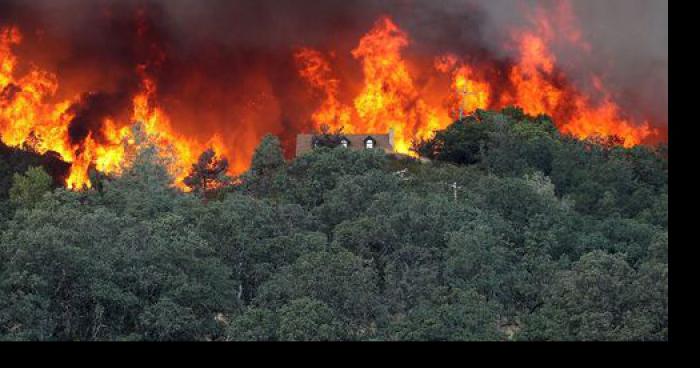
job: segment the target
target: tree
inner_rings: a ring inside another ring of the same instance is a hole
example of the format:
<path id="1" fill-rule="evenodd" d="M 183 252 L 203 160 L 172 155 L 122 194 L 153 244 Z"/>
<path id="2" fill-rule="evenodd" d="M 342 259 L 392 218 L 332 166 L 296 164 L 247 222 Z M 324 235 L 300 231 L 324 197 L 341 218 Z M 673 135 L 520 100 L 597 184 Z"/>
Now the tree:
<path id="1" fill-rule="evenodd" d="M 283 196 L 288 201 L 299 204 L 306 208 L 313 208 L 323 203 L 323 196 L 325 192 L 334 188 L 340 178 L 345 175 L 361 175 L 373 169 L 383 169 L 387 163 L 387 156 L 380 150 L 364 150 L 358 151 L 339 148 L 327 150 L 315 150 L 296 159 L 287 169 L 288 181 Z"/>
<path id="2" fill-rule="evenodd" d="M 243 181 L 248 190 L 258 196 L 263 197 L 268 196 L 280 191 L 285 184 L 286 176 L 284 172 L 285 162 L 280 144 L 279 139 L 271 134 L 267 134 L 262 140 L 254 152 L 250 170 L 243 176 Z"/>
<path id="3" fill-rule="evenodd" d="M 440 341 L 486 341 L 503 340 L 505 336 L 498 330 L 498 305 L 491 303 L 472 289 L 462 290 L 456 289 L 442 300 L 430 304 L 424 303 L 410 310 L 405 318 L 392 323 L 388 329 L 388 338 L 394 340 L 406 340 L 413 341 L 417 340 Z"/>
<path id="4" fill-rule="evenodd" d="M 256 295 L 258 287 L 277 269 L 292 262 L 306 249 L 325 248 L 327 238 L 322 234 L 305 232 L 307 228 L 312 227 L 311 220 L 306 212 L 297 205 L 284 205 L 276 206 L 267 201 L 236 193 L 229 193 L 223 200 L 209 203 L 205 206 L 194 207 L 195 212 L 187 208 L 183 208 L 184 216 L 191 216 L 190 220 L 201 236 L 214 248 L 218 255 L 225 263 L 232 278 L 240 282 L 236 287 L 239 299 L 247 302 Z"/>
<path id="5" fill-rule="evenodd" d="M 434 137 L 430 139 L 416 142 L 413 148 L 420 156 L 435 160 L 447 161 L 462 164 L 474 164 L 480 162 L 482 158 L 482 147 L 489 144 L 489 131 L 494 129 L 493 124 L 480 122 L 476 116 L 472 115 L 451 124 L 447 129 L 436 132 Z"/>
<path id="6" fill-rule="evenodd" d="M 631 268 L 620 254 L 610 254 L 600 250 L 596 250 L 586 254 L 574 264 L 572 269 L 563 271 L 557 275 L 543 306 L 524 320 L 525 327 L 519 338 L 541 340 L 629 340 L 662 338 L 663 333 L 653 328 L 663 328 L 664 322 L 650 322 L 649 317 L 658 318 L 664 313 L 662 307 L 653 314 L 648 314 L 650 300 L 655 304 L 664 299 L 664 291 L 656 293 L 640 289 L 640 286 L 653 290 L 667 290 L 667 280 L 663 281 L 664 272 L 659 273 L 660 280 L 651 282 L 656 277 L 651 269 L 648 274 L 639 281 L 637 272 Z"/>
<path id="7" fill-rule="evenodd" d="M 356 218 L 363 214 L 368 207 L 368 205 L 373 199 L 375 194 L 394 191 L 398 189 L 399 181 L 395 175 L 388 174 L 378 170 L 372 170 L 363 175 L 349 175 L 340 177 L 336 186 L 331 190 L 325 193 L 323 204 L 315 208 L 314 212 L 324 223 L 330 227 L 334 226 L 346 220 Z"/>
<path id="8" fill-rule="evenodd" d="M 293 341 L 325 341 L 343 339 L 342 323 L 336 318 L 332 309 L 323 302 L 304 297 L 299 299 L 294 299 L 279 309 L 279 337 L 282 340 Z"/>
<path id="9" fill-rule="evenodd" d="M 549 176 L 552 169 L 552 162 L 557 143 L 556 129 L 547 117 L 540 117 L 535 119 L 527 118 L 510 122 L 504 129 L 498 129 L 490 134 L 490 143 L 487 150 L 483 155 L 482 166 L 495 173 L 505 176 L 519 176 L 534 171 L 539 171 Z M 492 119 L 496 119 L 502 115 L 497 115 Z"/>
<path id="10" fill-rule="evenodd" d="M 95 318 L 97 291 L 107 284 L 102 262 L 111 262 L 108 252 L 101 254 L 99 244 L 115 240 L 121 222 L 106 210 L 89 211 L 76 200 L 77 193 L 57 191 L 31 209 L 18 212 L 0 241 L 0 277 L 3 281 L 0 285 L 0 333 L 13 338 L 48 340 L 54 339 L 67 340 L 86 340 L 94 338 L 100 318 Z"/>
<path id="11" fill-rule="evenodd" d="M 24 173 L 31 167 L 41 166 L 53 179 L 52 186 L 54 188 L 63 186 L 70 169 L 70 164 L 62 160 L 59 154 L 53 151 L 49 151 L 43 154 L 39 154 L 32 150 L 26 150 L 16 147 L 10 147 L 4 144 L 0 138 L 0 200 L 7 199 L 9 194 L 9 190 L 12 184 L 13 178 L 15 173 Z"/>
<path id="12" fill-rule="evenodd" d="M 429 302 L 438 294 L 444 292 L 445 286 L 442 280 L 442 267 L 440 260 L 443 255 L 442 249 L 414 246 L 405 246 L 397 251 L 390 254 L 384 273 L 385 277 L 384 291 L 383 295 L 391 313 L 397 315 L 404 314 L 420 304 Z"/>
<path id="13" fill-rule="evenodd" d="M 495 300 L 506 305 L 514 304 L 513 286 L 518 270 L 517 266 L 518 262 L 517 254 L 507 246 L 501 235 L 493 231 L 487 224 L 479 221 L 464 226 L 459 232 L 448 233 L 448 243 L 445 256 L 445 270 L 447 282 L 450 286 L 462 289 L 474 288 L 478 292 L 489 300 Z"/>
<path id="14" fill-rule="evenodd" d="M 19 211 L 0 240 L 0 334 L 12 338 L 51 340 L 115 340 L 120 339 L 189 340 L 215 338 L 224 332 L 214 318 L 220 313 L 230 313 L 237 308 L 234 292 L 237 283 L 229 277 L 228 270 L 205 241 L 179 215 L 163 214 L 138 218 L 129 213 L 119 214 L 102 206 L 80 204 L 81 193 L 57 190 L 30 210 Z"/>
<path id="15" fill-rule="evenodd" d="M 107 206 L 120 214 L 130 215 L 138 219 L 154 218 L 163 213 L 172 211 L 183 198 L 178 189 L 174 188 L 174 179 L 168 170 L 169 164 L 174 159 L 169 151 L 160 149 L 144 137 L 138 138 L 145 134 L 135 125 L 137 151 L 132 153 L 131 165 L 120 175 L 104 180 L 102 191 L 95 201 L 99 204 Z"/>
<path id="16" fill-rule="evenodd" d="M 377 302 L 376 276 L 372 267 L 357 256 L 341 248 L 333 247 L 327 250 L 311 252 L 301 256 L 291 265 L 281 270 L 270 280 L 261 286 L 259 294 L 255 300 L 256 304 L 280 309 L 287 303 L 300 298 L 309 297 L 326 304 L 343 323 L 345 333 L 343 338 L 352 339 L 367 337 L 373 334 L 372 324 L 381 309 Z"/>
<path id="17" fill-rule="evenodd" d="M 268 341 L 277 339 L 278 319 L 277 314 L 273 311 L 267 308 L 249 307 L 241 314 L 235 317 L 230 322 L 226 334 L 226 339 L 230 341 Z"/>
<path id="18" fill-rule="evenodd" d="M 215 201 L 208 201 L 219 191 L 206 191 L 226 170 L 213 151 L 206 152 L 190 180 L 199 195 L 184 193 L 172 179 L 183 175 L 175 171 L 173 148 L 157 146 L 139 125 L 133 126 L 134 143 L 125 146 L 126 168 L 118 175 L 93 172 L 93 191 L 50 190 L 46 175 L 28 167 L 41 166 L 57 184 L 64 178 L 36 154 L 0 146 L 0 340 L 506 340 L 668 340 L 668 169 L 666 148 L 621 147 L 613 140 L 580 140 L 558 133 L 550 117 L 531 117 L 516 107 L 498 111 L 479 111 L 439 133 L 434 147 L 446 155 L 429 163 L 392 158 L 379 150 L 318 149 L 285 163 L 278 138 L 266 136 L 257 148 L 249 171 Z"/>
<path id="19" fill-rule="evenodd" d="M 314 144 L 318 147 L 334 148 L 340 146 L 343 134 L 343 129 L 342 127 L 332 132 L 330 128 L 327 124 L 321 124 L 320 128 L 320 132 L 314 135 L 313 140 Z"/>
<path id="20" fill-rule="evenodd" d="M 229 166 L 227 158 L 218 158 L 214 150 L 209 148 L 200 155 L 197 162 L 192 165 L 192 169 L 189 175 L 183 179 L 183 183 L 188 187 L 196 194 L 205 198 L 211 197 L 216 191 L 229 184 L 230 180 L 226 175 Z"/>
<path id="21" fill-rule="evenodd" d="M 217 338 L 223 335 L 225 327 L 216 320 L 217 314 L 227 314 L 238 308 L 238 302 L 235 293 L 237 282 L 229 276 L 228 269 L 208 243 L 197 234 L 192 227 L 186 225 L 181 217 L 170 214 L 151 221 L 145 221 L 139 226 L 132 226 L 120 234 L 118 241 L 125 246 L 123 264 L 133 264 L 131 268 L 117 269 L 115 277 L 123 287 L 128 287 L 140 300 L 140 304 L 144 309 L 136 308 L 137 330 L 145 339 L 160 340 L 192 340 Z M 139 250 L 129 252 L 129 246 Z"/>
<path id="22" fill-rule="evenodd" d="M 253 154 L 251 169 L 254 175 L 259 176 L 269 175 L 270 173 L 275 171 L 283 166 L 285 162 L 279 140 L 276 136 L 267 133 L 263 138 Z"/>
<path id="23" fill-rule="evenodd" d="M 52 178 L 40 167 L 30 167 L 24 175 L 14 174 L 13 180 L 13 184 L 9 192 L 10 200 L 15 206 L 27 208 L 32 208 L 42 198 L 43 194 L 51 190 Z"/>

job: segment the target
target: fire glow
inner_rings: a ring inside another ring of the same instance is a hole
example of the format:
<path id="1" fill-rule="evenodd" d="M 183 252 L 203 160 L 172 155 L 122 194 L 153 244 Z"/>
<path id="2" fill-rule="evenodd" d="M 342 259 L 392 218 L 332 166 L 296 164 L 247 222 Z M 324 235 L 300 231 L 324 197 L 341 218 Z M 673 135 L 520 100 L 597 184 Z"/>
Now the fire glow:
<path id="1" fill-rule="evenodd" d="M 575 87 L 557 66 L 557 59 L 549 48 L 556 34 L 546 16 L 535 14 L 534 27 L 512 31 L 512 45 L 517 57 L 507 63 L 471 63 L 452 53 L 431 56 L 432 66 L 416 70 L 416 63 L 404 54 L 413 41 L 389 16 L 380 17 L 368 32 L 361 37 L 352 50 L 319 50 L 301 45 L 291 55 L 297 74 L 315 100 L 308 118 L 313 129 L 325 124 L 337 129 L 342 127 L 346 133 L 386 132 L 394 129 L 396 151 L 409 154 L 412 140 L 430 138 L 435 130 L 444 128 L 456 118 L 458 110 L 468 114 L 478 109 L 497 109 L 510 105 L 517 105 L 530 115 L 547 114 L 552 116 L 560 131 L 581 138 L 593 136 L 620 136 L 625 147 L 662 141 L 660 132 L 647 121 L 637 121 L 625 115 L 600 77 L 591 74 L 590 80 L 596 91 L 596 96 Z M 207 138 L 185 135 L 171 119 L 176 118 L 159 104 L 159 86 L 149 71 L 165 57 L 160 49 L 148 60 L 132 68 L 139 81 L 138 90 L 129 96 L 128 119 L 118 120 L 111 116 L 99 116 L 98 129 L 79 130 L 76 120 L 92 118 L 86 112 L 90 104 L 105 103 L 99 93 L 86 92 L 65 100 L 56 101 L 56 93 L 60 86 L 62 76 L 32 65 L 30 60 L 20 60 L 12 50 L 22 42 L 22 34 L 16 26 L 0 27 L 0 138 L 7 145 L 29 148 L 41 153 L 55 151 L 72 166 L 65 185 L 70 189 L 91 188 L 88 172 L 91 167 L 103 173 L 119 175 L 130 164 L 135 142 L 131 123 L 138 122 L 149 140 L 175 156 L 169 167 L 178 187 L 185 189 L 182 180 L 201 152 L 210 147 L 231 161 L 230 174 L 237 174 L 247 169 L 248 161 L 259 137 L 246 135 L 239 138 L 235 147 L 227 143 L 224 128 Z M 342 80 L 335 54 L 348 52 L 363 75 L 360 87 L 350 87 L 350 81 Z M 570 29 L 561 36 L 584 52 L 590 49 L 575 29 Z M 445 89 L 425 88 L 426 80 L 442 81 Z M 294 131 L 285 137 L 292 137 L 306 126 L 285 127 Z M 20 75 L 17 67 L 21 62 L 32 66 Z M 503 76 L 496 81 L 493 73 Z"/>

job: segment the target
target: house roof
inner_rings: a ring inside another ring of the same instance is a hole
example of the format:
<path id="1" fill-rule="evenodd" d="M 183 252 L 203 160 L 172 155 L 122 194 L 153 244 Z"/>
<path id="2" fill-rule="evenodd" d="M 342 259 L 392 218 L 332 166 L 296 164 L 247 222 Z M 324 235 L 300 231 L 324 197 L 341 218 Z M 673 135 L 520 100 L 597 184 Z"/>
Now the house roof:
<path id="1" fill-rule="evenodd" d="M 387 152 L 393 152 L 394 150 L 391 134 L 379 134 L 366 133 L 362 134 L 345 134 L 341 136 L 345 138 L 350 142 L 348 148 L 357 150 L 365 148 L 365 140 L 368 138 L 372 138 L 375 142 L 374 148 L 383 150 Z M 298 134 L 296 142 L 296 156 L 298 156 L 313 149 L 313 139 L 316 134 Z"/>

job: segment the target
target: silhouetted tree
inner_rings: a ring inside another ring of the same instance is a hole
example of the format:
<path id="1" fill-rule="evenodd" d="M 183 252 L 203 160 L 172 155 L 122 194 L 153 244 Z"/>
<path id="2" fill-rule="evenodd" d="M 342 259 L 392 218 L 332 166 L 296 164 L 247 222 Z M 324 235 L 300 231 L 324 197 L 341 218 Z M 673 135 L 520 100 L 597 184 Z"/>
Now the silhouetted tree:
<path id="1" fill-rule="evenodd" d="M 196 163 L 192 165 L 192 170 L 188 176 L 183 180 L 184 184 L 191 188 L 194 193 L 204 197 L 208 197 L 214 192 L 228 184 L 231 180 L 225 175 L 229 165 L 227 159 L 223 157 L 218 158 L 214 150 L 210 148 L 203 152 Z"/>
<path id="2" fill-rule="evenodd" d="M 241 177 L 248 192 L 260 197 L 269 197 L 279 192 L 284 185 L 286 178 L 284 174 L 285 162 L 279 139 L 273 135 L 267 134 L 262 140 L 254 152 L 250 170 Z"/>
<path id="3" fill-rule="evenodd" d="M 334 131 L 333 132 L 327 124 L 322 124 L 319 128 L 320 132 L 314 135 L 314 144 L 318 147 L 324 147 L 333 148 L 339 146 L 341 142 L 343 135 L 343 129 L 342 127 Z"/>

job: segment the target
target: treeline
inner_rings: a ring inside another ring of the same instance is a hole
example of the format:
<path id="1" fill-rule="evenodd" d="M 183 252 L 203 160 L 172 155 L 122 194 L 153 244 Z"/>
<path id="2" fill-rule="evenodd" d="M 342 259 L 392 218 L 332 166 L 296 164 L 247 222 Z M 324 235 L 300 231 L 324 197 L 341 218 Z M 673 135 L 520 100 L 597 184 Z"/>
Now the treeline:
<path id="1" fill-rule="evenodd" d="M 415 150 L 433 162 L 388 156 L 379 152 L 323 147 L 289 162 L 284 160 L 278 139 L 267 135 L 256 150 L 250 170 L 237 179 L 224 176 L 226 163 L 207 151 L 186 180 L 192 192 L 176 190 L 155 147 L 142 148 L 130 169 L 118 177 L 95 176 L 94 190 L 74 192 L 52 187 L 52 178 L 39 167 L 13 172 L 13 166 L 0 160 L 3 179 L 13 178 L 7 192 L 0 192 L 4 214 L 0 218 L 0 337 L 7 340 L 662 340 L 668 339 L 667 153 L 664 147 L 622 148 L 615 139 L 576 140 L 559 134 L 549 118 L 528 116 L 512 107 L 499 112 L 479 111 L 441 131 L 431 140 L 416 143 Z"/>

